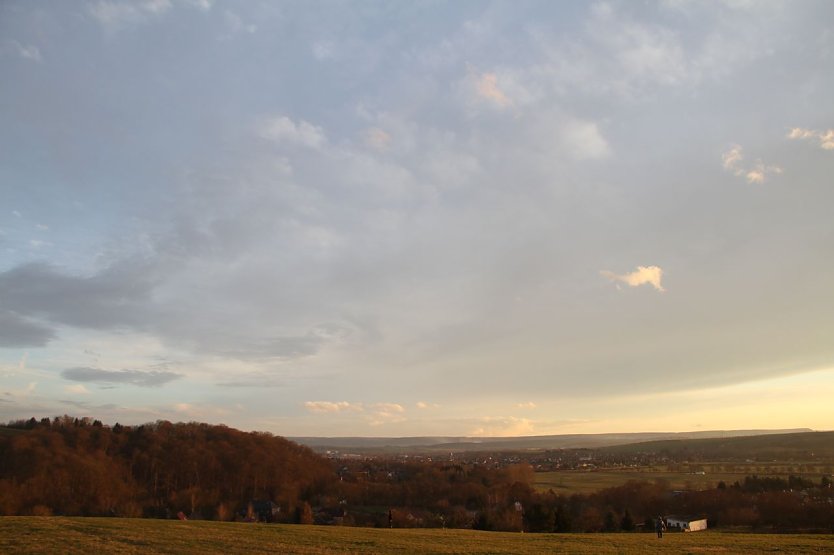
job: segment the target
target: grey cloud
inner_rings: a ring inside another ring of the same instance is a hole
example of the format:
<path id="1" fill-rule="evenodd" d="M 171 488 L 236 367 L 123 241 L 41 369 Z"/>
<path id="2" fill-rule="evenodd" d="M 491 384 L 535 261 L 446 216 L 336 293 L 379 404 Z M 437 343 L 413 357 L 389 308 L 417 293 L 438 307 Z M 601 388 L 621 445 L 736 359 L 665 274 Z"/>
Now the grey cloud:
<path id="1" fill-rule="evenodd" d="M 63 274 L 56 267 L 41 263 L 32 263 L 19 266 L 0 274 L 0 307 L 27 316 L 41 317 L 57 323 L 98 329 L 125 326 L 136 327 L 140 325 L 139 309 L 142 301 L 147 300 L 154 284 L 149 267 L 122 262 L 90 277 L 80 277 Z"/>
<path id="2" fill-rule="evenodd" d="M 150 334 L 165 342 L 184 346 L 192 351 L 245 360 L 306 357 L 318 353 L 326 344 L 344 341 L 354 330 L 354 326 L 325 320 L 320 324 L 300 328 L 293 320 L 300 313 L 323 303 L 315 298 L 301 298 L 288 294 L 293 286 L 292 279 L 282 275 L 281 268 L 261 268 L 264 277 L 253 278 L 249 273 L 229 272 L 222 268 L 223 264 L 210 256 L 199 261 L 189 258 L 178 258 L 166 252 L 159 252 L 139 263 L 129 259 L 119 261 L 102 271 L 89 277 L 66 275 L 58 267 L 37 263 L 22 265 L 0 274 L 0 346 L 43 346 L 55 335 L 50 329 L 29 319 L 40 319 L 52 324 L 103 330 L 127 330 Z M 204 272 L 192 266 L 217 268 L 209 282 L 203 279 Z"/>
<path id="3" fill-rule="evenodd" d="M 0 310 L 0 348 L 7 347 L 41 347 L 46 345 L 49 341 L 55 337 L 54 331 L 39 324 L 30 321 L 13 312 L 4 310 Z"/>
<path id="4" fill-rule="evenodd" d="M 124 370 L 111 371 L 84 367 L 78 367 L 64 370 L 61 374 L 63 378 L 74 381 L 110 384 L 128 384 L 143 387 L 158 387 L 183 376 L 174 372 L 156 371 Z"/>
<path id="5" fill-rule="evenodd" d="M 89 403 L 70 400 L 59 400 L 58 402 L 62 404 L 67 405 L 73 406 L 80 409 L 89 410 L 93 409 L 102 410 L 113 410 L 119 408 L 118 405 L 110 403 L 107 404 L 95 405 Z"/>
<path id="6" fill-rule="evenodd" d="M 234 341 L 227 345 L 216 348 L 215 352 L 229 357 L 242 359 L 251 358 L 291 358 L 315 354 L 321 346 L 322 342 L 320 338 L 305 336 L 297 337 L 279 337 L 268 339 L 258 339 Z"/>
<path id="7" fill-rule="evenodd" d="M 218 382 L 216 385 L 220 387 L 239 388 L 277 388 L 286 386 L 286 382 L 268 379 L 262 380 L 255 379 L 251 381 L 242 380 L 223 382 Z"/>

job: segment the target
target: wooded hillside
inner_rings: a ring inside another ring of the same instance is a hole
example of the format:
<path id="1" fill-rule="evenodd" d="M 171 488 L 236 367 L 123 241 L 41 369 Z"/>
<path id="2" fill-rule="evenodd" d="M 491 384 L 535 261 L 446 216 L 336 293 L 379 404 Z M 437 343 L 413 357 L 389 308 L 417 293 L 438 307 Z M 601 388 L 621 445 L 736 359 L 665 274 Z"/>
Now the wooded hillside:
<path id="1" fill-rule="evenodd" d="M 223 426 L 194 423 L 172 423 L 164 421 L 132 427 L 116 424 L 111 428 L 91 419 L 59 418 L 13 423 L 7 430 L 23 430 L 0 435 L 0 514 L 60 514 L 73 515 L 164 516 L 180 510 L 210 518 L 231 519 L 235 509 L 253 499 L 270 499 L 290 511 L 334 479 L 330 464 L 307 448 L 267 433 L 246 433 Z"/>

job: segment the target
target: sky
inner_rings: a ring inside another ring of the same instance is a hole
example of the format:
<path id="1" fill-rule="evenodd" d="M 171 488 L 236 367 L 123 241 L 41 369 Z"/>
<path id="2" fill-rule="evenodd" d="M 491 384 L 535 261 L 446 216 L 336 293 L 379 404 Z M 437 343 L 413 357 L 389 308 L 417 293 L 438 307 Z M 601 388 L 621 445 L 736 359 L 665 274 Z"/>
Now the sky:
<path id="1" fill-rule="evenodd" d="M 797 428 L 834 430 L 834 101 L 834 3 L 824 0 L 598 2 L 99 0 L 68 2 L 8 0 L 0 3 L 0 421 L 68 414 L 130 425 L 161 420 L 209 422 L 289 436 L 492 436 L 614 432 Z"/>

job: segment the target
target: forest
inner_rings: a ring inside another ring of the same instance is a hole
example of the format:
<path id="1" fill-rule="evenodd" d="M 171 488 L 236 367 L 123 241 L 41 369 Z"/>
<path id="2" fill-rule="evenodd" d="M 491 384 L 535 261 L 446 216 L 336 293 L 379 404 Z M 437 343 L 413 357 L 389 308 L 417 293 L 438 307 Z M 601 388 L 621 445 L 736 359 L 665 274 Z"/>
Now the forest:
<path id="1" fill-rule="evenodd" d="M 645 530 L 656 515 L 675 514 L 705 516 L 712 527 L 731 527 L 767 531 L 834 532 L 834 490 L 828 476 L 816 481 L 794 476 L 786 479 L 750 476 L 731 484 L 721 483 L 706 491 L 673 491 L 663 480 L 635 481 L 587 495 L 562 495 L 533 489 L 533 467 L 525 461 L 498 467 L 473 461 L 435 460 L 404 461 L 382 458 L 328 459 L 307 448 L 265 432 L 243 432 L 221 425 L 159 421 L 138 426 L 106 425 L 97 420 L 64 416 L 11 422 L 0 428 L 0 514 L 212 519 L 387 527 L 441 527 L 534 532 L 593 532 Z"/>

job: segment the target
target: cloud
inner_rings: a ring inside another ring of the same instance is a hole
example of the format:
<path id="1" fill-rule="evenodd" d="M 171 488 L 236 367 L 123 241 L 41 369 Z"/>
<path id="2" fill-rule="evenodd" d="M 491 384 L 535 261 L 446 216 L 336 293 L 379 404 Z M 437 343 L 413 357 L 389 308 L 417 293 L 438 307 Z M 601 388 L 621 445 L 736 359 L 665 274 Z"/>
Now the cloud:
<path id="1" fill-rule="evenodd" d="M 830 129 L 823 133 L 820 134 L 820 148 L 827 150 L 834 150 L 834 130 Z"/>
<path id="2" fill-rule="evenodd" d="M 403 413 L 406 411 L 402 405 L 395 403 L 377 403 L 370 406 L 377 411 L 392 413 Z"/>
<path id="3" fill-rule="evenodd" d="M 221 330 L 206 333 L 217 334 L 217 341 L 213 347 L 209 347 L 212 352 L 229 358 L 244 359 L 295 358 L 309 356 L 318 352 L 323 345 L 327 342 L 327 338 L 316 335 L 312 332 L 304 336 L 262 337 L 258 338 L 235 334 L 229 334 L 224 338 Z"/>
<path id="4" fill-rule="evenodd" d="M 735 172 L 738 166 L 743 159 L 742 151 L 742 147 L 738 145 L 733 145 L 728 151 L 722 154 L 722 164 L 725 170 Z"/>
<path id="5" fill-rule="evenodd" d="M 101 329 L 139 323 L 137 319 L 140 305 L 148 296 L 153 287 L 154 281 L 144 268 L 130 264 L 111 267 L 94 276 L 86 277 L 71 276 L 60 273 L 56 267 L 40 263 L 32 263 L 16 267 L 0 274 L 0 311 L 12 311 L 24 317 L 40 317 L 56 323 Z"/>
<path id="6" fill-rule="evenodd" d="M 65 379 L 73 381 L 106 384 L 127 384 L 142 387 L 158 387 L 184 376 L 173 372 L 161 371 L 119 370 L 113 371 L 97 369 L 86 367 L 78 367 L 64 370 L 60 375 Z"/>
<path id="7" fill-rule="evenodd" d="M 634 272 L 623 274 L 616 274 L 610 271 L 601 271 L 600 274 L 612 281 L 617 281 L 625 283 L 631 287 L 635 287 L 646 284 L 652 285 L 655 289 L 661 292 L 666 292 L 661 283 L 663 271 L 659 266 L 638 266 Z"/>
<path id="8" fill-rule="evenodd" d="M 604 158 L 611 152 L 608 143 L 600 132 L 597 123 L 579 120 L 569 120 L 562 125 L 560 132 L 561 136 L 562 146 L 571 154 L 574 159 L 580 160 Z"/>
<path id="9" fill-rule="evenodd" d="M 488 100 L 500 107 L 507 107 L 513 103 L 498 86 L 497 81 L 497 75 L 494 73 L 484 73 L 477 77 L 475 84 L 476 93 L 480 97 Z"/>
<path id="10" fill-rule="evenodd" d="M 72 384 L 74 385 L 69 385 L 64 388 L 66 392 L 70 393 L 79 394 L 88 394 L 91 392 L 82 384 Z"/>
<path id="11" fill-rule="evenodd" d="M 180 259 L 172 264 L 170 255 L 140 261 L 122 260 L 91 276 L 69 276 L 54 266 L 39 263 L 25 264 L 0 273 L 0 331 L 4 329 L 8 332 L 0 337 L 0 344 L 23 347 L 45 345 L 55 334 L 40 321 L 54 325 L 122 332 L 126 330 L 155 337 L 193 352 L 208 353 L 241 360 L 265 360 L 309 357 L 327 346 L 337 346 L 351 340 L 357 329 L 353 322 L 326 320 L 301 328 L 287 316 L 286 322 L 277 323 L 273 316 L 268 321 L 250 318 L 241 306 L 223 304 L 242 321 L 233 328 L 229 328 L 230 313 L 220 309 L 216 296 L 196 303 L 171 292 L 171 281 L 165 288 L 160 281 L 165 271 L 168 280 L 177 280 L 189 261 Z M 282 293 L 272 294 L 272 285 L 264 278 L 263 284 L 254 289 L 251 283 L 261 283 L 247 274 L 236 276 L 238 282 L 233 288 L 220 291 L 219 296 L 250 297 L 252 303 L 262 304 L 264 293 L 272 304 L 286 302 Z M 201 248 L 189 238 L 182 246 L 190 255 Z M 165 248 L 176 249 L 177 237 L 165 242 Z"/>
<path id="12" fill-rule="evenodd" d="M 238 380 L 215 383 L 218 387 L 241 388 L 277 388 L 284 387 L 287 385 L 285 381 L 261 377 L 253 377 L 249 379 Z"/>
<path id="13" fill-rule="evenodd" d="M 793 128 L 788 132 L 787 138 L 792 139 L 803 139 L 814 138 L 817 136 L 817 132 L 813 130 L 800 128 Z"/>
<path id="14" fill-rule="evenodd" d="M 783 172 L 782 168 L 774 165 L 766 166 L 759 160 L 757 160 L 752 168 L 748 170 L 745 176 L 749 184 L 750 183 L 760 184 L 764 182 L 768 174 L 782 174 Z"/>
<path id="15" fill-rule="evenodd" d="M 362 403 L 355 403 L 344 401 L 339 402 L 321 401 L 306 401 L 303 406 L 310 412 L 321 414 L 354 413 L 363 413 L 365 421 L 372 426 L 379 426 L 385 424 L 403 422 L 405 419 L 404 415 L 405 409 L 402 405 L 395 403 L 377 403 L 366 405 Z"/>
<path id="16" fill-rule="evenodd" d="M 480 437 L 509 437 L 531 435 L 535 433 L 535 422 L 527 418 L 507 417 L 484 417 L 480 419 L 482 424 L 470 431 L 468 435 Z"/>
<path id="17" fill-rule="evenodd" d="M 245 32 L 249 34 L 254 34 L 257 30 L 257 26 L 249 23 L 245 23 L 239 15 L 233 12 L 227 10 L 224 14 L 225 21 L 232 34 L 235 34 L 241 32 Z"/>
<path id="18" fill-rule="evenodd" d="M 312 45 L 312 51 L 314 58 L 320 61 L 334 59 L 336 56 L 336 52 L 333 43 L 328 41 L 319 41 Z"/>
<path id="19" fill-rule="evenodd" d="M 825 150 L 834 150 L 834 129 L 829 129 L 825 131 L 818 131 L 810 129 L 798 128 L 792 128 L 787 135 L 787 139 L 798 140 L 809 140 L 817 142 L 819 147 Z"/>
<path id="20" fill-rule="evenodd" d="M 365 130 L 364 137 L 365 144 L 376 149 L 383 150 L 388 147 L 391 142 L 391 136 L 383 130 L 376 127 Z"/>
<path id="21" fill-rule="evenodd" d="M 162 15 L 173 7 L 170 0 L 137 0 L 131 1 L 100 0 L 96 2 L 88 4 L 88 12 L 107 32 L 114 32 L 129 24 L 133 24 L 143 22 L 149 17 Z"/>
<path id="22" fill-rule="evenodd" d="M 304 403 L 304 407 L 309 411 L 315 413 L 328 413 L 351 412 L 360 412 L 364 411 L 364 406 L 360 403 L 352 403 L 345 401 L 338 402 L 320 401 L 308 401 Z"/>
<path id="23" fill-rule="evenodd" d="M 55 338 L 55 332 L 51 329 L 27 319 L 12 311 L 0 309 L 0 347 L 43 347 L 50 341 Z"/>
<path id="24" fill-rule="evenodd" d="M 326 137 L 321 127 L 315 126 L 301 119 L 297 124 L 289 118 L 285 116 L 266 117 L 259 123 L 258 128 L 259 135 L 263 138 L 279 143 L 292 144 L 303 146 L 313 149 L 317 149 L 323 146 L 326 142 Z"/>
<path id="25" fill-rule="evenodd" d="M 532 402 L 523 402 L 525 403 L 520 403 L 516 404 L 517 409 L 518 408 L 525 409 L 536 409 L 537 407 L 536 403 Z"/>
<path id="26" fill-rule="evenodd" d="M 30 397 L 35 391 L 39 382 L 29 382 L 24 389 L 12 390 L 8 390 L 4 392 L 7 397 L 18 398 L 23 398 Z"/>
<path id="27" fill-rule="evenodd" d="M 379 426 L 384 424 L 397 423 L 405 421 L 404 412 L 405 414 L 405 409 L 401 405 L 394 403 L 377 403 L 370 406 L 373 412 L 369 420 L 369 424 L 373 426 Z"/>
<path id="28" fill-rule="evenodd" d="M 422 401 L 418 401 L 420 402 L 415 403 L 416 408 L 421 409 L 419 410 L 424 410 L 432 408 L 440 408 L 440 405 L 435 403 L 429 403 Z"/>
<path id="29" fill-rule="evenodd" d="M 738 177 L 744 177 L 748 183 L 753 183 L 760 184 L 764 182 L 769 174 L 782 174 L 783 170 L 780 166 L 774 165 L 767 165 L 760 159 L 755 160 L 751 167 L 746 167 L 742 164 L 744 159 L 742 146 L 736 144 L 731 146 L 730 149 L 722 154 L 722 165 L 725 170 Z"/>
<path id="30" fill-rule="evenodd" d="M 214 0 L 183 0 L 188 4 L 202 11 L 206 12 L 212 10 Z"/>
<path id="31" fill-rule="evenodd" d="M 33 45 L 24 45 L 14 40 L 6 41 L 10 48 L 10 49 L 17 53 L 21 58 L 40 63 L 42 59 L 41 53 L 38 47 Z"/>

